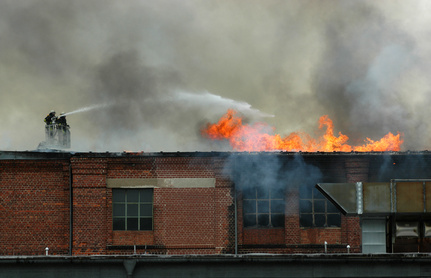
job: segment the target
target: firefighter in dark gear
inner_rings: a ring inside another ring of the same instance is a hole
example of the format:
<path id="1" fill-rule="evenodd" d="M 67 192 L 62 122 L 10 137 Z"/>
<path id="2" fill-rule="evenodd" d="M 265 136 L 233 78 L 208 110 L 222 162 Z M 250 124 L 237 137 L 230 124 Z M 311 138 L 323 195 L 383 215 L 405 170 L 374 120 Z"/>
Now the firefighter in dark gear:
<path id="1" fill-rule="evenodd" d="M 45 117 L 44 122 L 47 124 L 45 125 L 49 125 L 53 123 L 53 121 L 54 123 L 56 118 L 55 115 L 56 114 L 54 110 L 50 110 L 52 111 Z"/>
<path id="2" fill-rule="evenodd" d="M 59 125 L 60 129 L 65 130 L 66 130 L 66 127 L 68 127 L 66 117 L 64 112 L 62 112 L 58 118 L 57 117 L 56 123 Z"/>
<path id="3" fill-rule="evenodd" d="M 57 126 L 58 124 L 59 132 L 59 140 L 62 145 L 67 145 L 68 143 L 68 138 L 69 138 L 67 133 L 69 132 L 66 117 L 64 112 L 63 111 L 57 119 L 56 122 Z"/>
<path id="4" fill-rule="evenodd" d="M 54 110 L 50 110 L 52 111 L 45 117 L 44 121 L 46 124 L 46 134 L 50 139 L 54 134 L 54 126 L 56 119 L 56 114 Z"/>

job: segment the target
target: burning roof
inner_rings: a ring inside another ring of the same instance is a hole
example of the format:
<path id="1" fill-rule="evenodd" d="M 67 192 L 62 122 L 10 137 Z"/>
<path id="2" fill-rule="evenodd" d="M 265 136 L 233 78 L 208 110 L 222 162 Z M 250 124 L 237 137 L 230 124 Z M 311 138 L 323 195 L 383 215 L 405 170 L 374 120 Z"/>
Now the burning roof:
<path id="1" fill-rule="evenodd" d="M 337 137 L 334 134 L 334 128 L 332 120 L 326 115 L 319 118 L 319 130 L 326 126 L 326 130 L 322 136 L 317 139 L 308 134 L 300 132 L 295 132 L 283 137 L 278 134 L 273 134 L 274 129 L 265 123 L 256 123 L 251 125 L 243 124 L 243 119 L 235 110 L 228 110 L 226 114 L 220 118 L 218 122 L 213 124 L 209 124 L 201 131 L 203 136 L 213 140 L 228 140 L 233 150 L 240 151 L 269 151 L 280 150 L 284 151 L 329 152 L 337 151 L 344 152 L 349 152 L 353 151 L 358 152 L 385 151 L 399 151 L 403 141 L 399 132 L 395 135 L 390 132 L 378 141 L 366 138 L 364 145 L 354 146 L 347 144 L 349 137 L 339 132 Z"/>

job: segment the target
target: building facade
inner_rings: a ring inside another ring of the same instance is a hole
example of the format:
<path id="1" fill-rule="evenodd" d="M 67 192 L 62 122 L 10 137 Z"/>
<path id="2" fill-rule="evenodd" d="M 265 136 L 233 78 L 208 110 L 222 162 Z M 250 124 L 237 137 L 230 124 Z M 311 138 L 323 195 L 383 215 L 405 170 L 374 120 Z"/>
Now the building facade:
<path id="1" fill-rule="evenodd" d="M 59 255 L 121 255 L 144 254 L 176 255 L 189 254 L 241 254 L 264 253 L 285 254 L 308 253 L 363 253 L 363 223 L 370 224 L 372 220 L 382 221 L 383 233 L 378 242 L 386 253 L 397 252 L 393 248 L 397 242 L 398 219 L 417 224 L 421 232 L 400 237 L 412 240 L 409 248 L 400 250 L 409 252 L 427 240 L 428 211 L 380 214 L 346 213 L 333 201 L 316 188 L 316 184 L 386 183 L 394 179 L 423 180 L 425 190 L 431 174 L 431 156 L 428 152 L 412 153 L 245 153 L 215 152 L 175 153 L 95 153 L 33 152 L 0 152 L 0 211 L 3 224 L 0 229 L 0 256 Z M 426 207 L 428 195 L 423 191 L 424 202 Z"/>

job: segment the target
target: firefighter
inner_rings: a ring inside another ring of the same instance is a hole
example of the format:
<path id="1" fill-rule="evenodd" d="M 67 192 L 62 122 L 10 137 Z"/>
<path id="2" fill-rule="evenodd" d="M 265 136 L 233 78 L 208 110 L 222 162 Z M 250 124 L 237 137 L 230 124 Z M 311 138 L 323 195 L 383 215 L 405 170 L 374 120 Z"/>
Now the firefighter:
<path id="1" fill-rule="evenodd" d="M 68 145 L 69 135 L 68 137 L 68 132 L 67 128 L 69 127 L 67 124 L 66 116 L 64 112 L 62 112 L 59 117 L 58 117 L 56 122 L 58 125 L 60 131 L 59 136 L 59 140 L 62 145 Z"/>
<path id="2" fill-rule="evenodd" d="M 55 122 L 56 116 L 55 117 L 56 113 L 54 110 L 51 110 L 49 114 L 45 117 L 44 122 L 47 124 L 45 125 L 49 125 Z"/>
<path id="3" fill-rule="evenodd" d="M 60 129 L 65 130 L 66 130 L 66 127 L 68 127 L 65 114 L 63 111 L 58 118 L 56 122 L 59 125 Z"/>
<path id="4" fill-rule="evenodd" d="M 54 126 L 56 119 L 56 112 L 53 110 L 51 110 L 49 114 L 45 117 L 44 121 L 46 124 L 45 129 L 46 127 L 46 134 L 48 138 L 52 138 L 54 135 Z"/>

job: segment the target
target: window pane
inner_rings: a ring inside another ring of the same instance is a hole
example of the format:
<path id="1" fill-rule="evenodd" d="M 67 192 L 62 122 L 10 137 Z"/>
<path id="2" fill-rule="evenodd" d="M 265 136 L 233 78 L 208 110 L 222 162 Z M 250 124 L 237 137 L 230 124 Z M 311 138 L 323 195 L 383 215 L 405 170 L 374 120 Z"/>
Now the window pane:
<path id="1" fill-rule="evenodd" d="M 113 221 L 113 230 L 125 230 L 125 218 L 114 218 Z"/>
<path id="2" fill-rule="evenodd" d="M 258 213 L 269 213 L 269 201 L 258 201 Z"/>
<path id="3" fill-rule="evenodd" d="M 325 199 L 325 198 L 321 192 L 320 194 L 320 192 L 317 188 L 313 188 L 313 197 L 316 199 Z"/>
<path id="4" fill-rule="evenodd" d="M 325 225 L 326 220 L 325 219 L 325 214 L 315 214 L 315 226 L 318 227 L 324 227 Z"/>
<path id="5" fill-rule="evenodd" d="M 331 227 L 340 227 L 341 225 L 341 215 L 339 214 L 329 214 L 327 215 L 328 221 L 328 226 Z"/>
<path id="6" fill-rule="evenodd" d="M 128 204 L 127 207 L 127 216 L 138 216 L 138 205 L 136 204 Z"/>
<path id="7" fill-rule="evenodd" d="M 284 213 L 284 200 L 271 200 L 271 213 Z"/>
<path id="8" fill-rule="evenodd" d="M 327 212 L 330 213 L 339 213 L 339 211 L 330 201 L 326 201 L 327 205 Z"/>
<path id="9" fill-rule="evenodd" d="M 307 200 L 300 200 L 300 212 L 303 213 L 312 213 L 312 205 L 311 201 Z"/>
<path id="10" fill-rule="evenodd" d="M 141 205 L 140 206 L 140 210 L 141 208 L 140 215 L 141 216 L 152 216 L 152 205 L 150 204 L 143 204 Z"/>
<path id="11" fill-rule="evenodd" d="M 284 227 L 284 215 L 282 214 L 272 214 L 271 217 L 271 223 L 273 227 Z"/>
<path id="12" fill-rule="evenodd" d="M 269 197 L 269 188 L 267 188 L 264 186 L 260 187 L 258 187 L 257 190 L 257 197 L 260 199 L 268 199 Z"/>
<path id="13" fill-rule="evenodd" d="M 138 202 L 139 200 L 139 190 L 137 189 L 128 189 L 127 192 L 127 202 Z"/>
<path id="14" fill-rule="evenodd" d="M 248 187 L 243 190 L 243 199 L 256 199 L 256 191 L 254 187 Z"/>
<path id="15" fill-rule="evenodd" d="M 244 213 L 256 213 L 256 201 L 254 200 L 244 200 L 243 203 L 243 209 Z"/>
<path id="16" fill-rule="evenodd" d="M 113 216 L 125 216 L 125 205 L 123 204 L 115 204 L 114 202 L 113 207 Z"/>
<path id="17" fill-rule="evenodd" d="M 303 199 L 312 199 L 312 188 L 311 188 L 307 186 L 303 186 L 301 187 L 300 185 L 300 198 Z"/>
<path id="18" fill-rule="evenodd" d="M 244 227 L 252 227 L 257 225 L 256 220 L 256 214 L 247 214 L 245 215 L 244 216 Z"/>
<path id="19" fill-rule="evenodd" d="M 314 203 L 314 212 L 317 213 L 325 213 L 325 200 L 315 200 Z"/>
<path id="20" fill-rule="evenodd" d="M 140 221 L 140 230 L 152 230 L 152 218 L 141 218 Z"/>
<path id="21" fill-rule="evenodd" d="M 142 189 L 140 193 L 140 202 L 147 202 L 152 203 L 153 194 L 153 190 L 151 189 Z"/>
<path id="22" fill-rule="evenodd" d="M 282 187 L 278 187 L 280 188 L 272 188 L 271 191 L 271 198 L 274 199 L 284 199 L 284 191 Z"/>
<path id="23" fill-rule="evenodd" d="M 267 214 L 259 214 L 258 217 L 258 225 L 261 226 L 268 226 L 269 224 L 269 215 Z"/>
<path id="24" fill-rule="evenodd" d="M 113 195 L 113 202 L 125 202 L 125 190 L 123 189 L 113 189 L 112 193 Z"/>
<path id="25" fill-rule="evenodd" d="M 128 218 L 127 221 L 127 230 L 138 230 L 138 218 Z"/>
<path id="26" fill-rule="evenodd" d="M 312 227 L 312 214 L 301 214 L 300 217 L 300 225 L 303 227 Z"/>
<path id="27" fill-rule="evenodd" d="M 339 227 L 341 222 L 340 217 L 339 210 L 322 195 L 316 188 L 310 187 L 300 188 L 300 201 L 299 205 L 300 211 L 300 223 L 301 227 Z"/>

